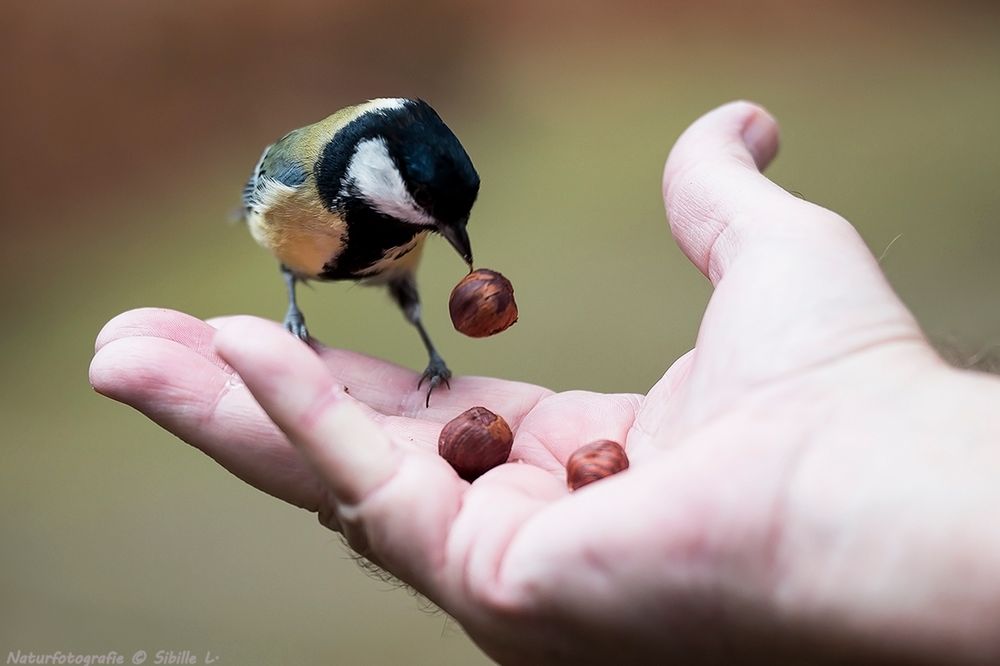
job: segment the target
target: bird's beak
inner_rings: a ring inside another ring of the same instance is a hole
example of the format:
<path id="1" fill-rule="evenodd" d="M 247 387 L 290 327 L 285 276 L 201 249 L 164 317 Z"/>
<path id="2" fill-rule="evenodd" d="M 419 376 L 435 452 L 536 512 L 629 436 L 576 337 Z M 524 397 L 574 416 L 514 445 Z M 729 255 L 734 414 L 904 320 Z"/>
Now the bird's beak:
<path id="1" fill-rule="evenodd" d="M 464 260 L 471 270 L 473 266 L 473 261 L 471 245 L 466 228 L 467 222 L 467 218 L 454 225 L 441 225 L 439 228 L 441 235 L 444 236 Z"/>

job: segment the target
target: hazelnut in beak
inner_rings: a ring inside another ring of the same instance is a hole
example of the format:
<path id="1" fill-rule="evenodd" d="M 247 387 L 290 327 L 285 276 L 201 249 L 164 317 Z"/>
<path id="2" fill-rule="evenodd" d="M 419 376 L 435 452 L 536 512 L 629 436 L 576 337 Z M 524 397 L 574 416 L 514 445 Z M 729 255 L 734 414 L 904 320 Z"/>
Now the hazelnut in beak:
<path id="1" fill-rule="evenodd" d="M 518 313 L 512 285 L 508 279 L 498 272 L 487 269 L 479 269 L 471 272 L 456 285 L 451 294 L 449 302 L 449 311 L 455 329 L 469 337 L 480 338 L 494 335 L 507 329 L 517 321 Z"/>

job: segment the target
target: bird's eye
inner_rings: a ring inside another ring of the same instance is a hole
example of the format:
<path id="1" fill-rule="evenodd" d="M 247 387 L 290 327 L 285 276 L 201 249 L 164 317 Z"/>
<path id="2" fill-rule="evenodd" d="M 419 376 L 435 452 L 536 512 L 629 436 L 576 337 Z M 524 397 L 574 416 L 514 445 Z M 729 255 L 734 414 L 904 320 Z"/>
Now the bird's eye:
<path id="1" fill-rule="evenodd" d="M 431 198 L 430 189 L 424 184 L 418 183 L 411 186 L 411 192 L 414 199 L 418 205 L 425 209 L 429 209 L 431 202 Z"/>

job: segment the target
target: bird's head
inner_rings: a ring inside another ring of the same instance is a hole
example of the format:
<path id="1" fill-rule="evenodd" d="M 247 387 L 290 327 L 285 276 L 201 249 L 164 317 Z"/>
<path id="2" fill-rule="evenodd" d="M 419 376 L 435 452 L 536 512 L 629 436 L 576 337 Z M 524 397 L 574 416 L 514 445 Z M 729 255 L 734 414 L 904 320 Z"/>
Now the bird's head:
<path id="1" fill-rule="evenodd" d="M 466 229 L 470 213 L 478 194 L 480 179 L 468 155 L 457 138 L 430 106 L 421 100 L 381 99 L 360 106 L 361 113 L 338 133 L 325 152 L 349 153 L 341 177 L 340 195 L 354 198 L 378 213 L 400 222 L 438 232 L 446 238 L 471 268 L 472 264 L 472 249 Z"/>

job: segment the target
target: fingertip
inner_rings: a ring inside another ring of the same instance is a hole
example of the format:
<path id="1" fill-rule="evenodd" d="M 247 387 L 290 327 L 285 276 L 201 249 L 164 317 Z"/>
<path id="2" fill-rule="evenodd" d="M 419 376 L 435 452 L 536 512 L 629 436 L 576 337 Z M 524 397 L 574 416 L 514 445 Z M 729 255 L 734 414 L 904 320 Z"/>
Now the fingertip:
<path id="1" fill-rule="evenodd" d="M 247 315 L 238 315 L 226 319 L 213 335 L 213 346 L 218 354 L 225 360 L 235 367 L 243 362 L 247 356 L 257 356 L 260 352 L 282 347 L 284 343 L 292 341 L 287 332 L 274 322 Z"/>
<path id="2" fill-rule="evenodd" d="M 98 335 L 95 344 L 95 353 L 114 342 L 124 340 L 153 340 L 172 341 L 196 353 L 223 370 L 228 370 L 228 366 L 214 350 L 213 341 L 216 330 L 204 321 L 191 315 L 171 309 L 146 307 L 126 311 L 111 319 L 102 329 Z"/>
<path id="3" fill-rule="evenodd" d="M 157 369 L 163 366 L 158 355 L 149 347 L 159 340 L 138 336 L 122 336 L 108 341 L 96 352 L 90 363 L 88 374 L 90 385 L 97 393 L 114 400 L 128 404 L 135 393 L 134 386 L 148 383 L 157 373 Z"/>
<path id="4" fill-rule="evenodd" d="M 213 342 L 217 354 L 235 370 L 260 403 L 275 417 L 274 409 L 286 412 L 293 411 L 308 403 L 314 395 L 328 391 L 335 383 L 331 374 L 316 352 L 308 345 L 274 322 L 250 316 L 238 316 L 231 319 L 215 334 Z"/>
<path id="5" fill-rule="evenodd" d="M 681 135 L 670 152 L 664 169 L 664 194 L 674 176 L 693 164 L 713 160 L 726 159 L 761 169 L 765 168 L 776 155 L 778 146 L 778 125 L 775 118 L 763 107 L 746 99 L 727 103 L 708 112 L 694 121 Z"/>
<path id="6" fill-rule="evenodd" d="M 777 154 L 779 146 L 779 127 L 775 118 L 763 107 L 754 103 L 744 101 L 740 103 L 740 113 L 745 114 L 746 120 L 741 133 L 744 144 L 752 157 L 757 168 L 762 171 L 771 163 Z"/>
<path id="7" fill-rule="evenodd" d="M 163 396 L 177 387 L 179 378 L 193 387 L 207 388 L 221 376 L 219 367 L 184 345 L 175 341 L 152 336 L 128 336 L 108 342 L 94 356 L 88 369 L 88 379 L 93 389 L 101 395 L 138 408 L 147 413 L 155 412 L 163 406 Z M 190 394 L 194 393 L 185 387 L 179 393 Z"/>
<path id="8" fill-rule="evenodd" d="M 111 392 L 116 384 L 113 380 L 113 366 L 107 362 L 107 355 L 104 351 L 104 345 L 99 346 L 92 359 L 88 369 L 88 380 L 91 387 L 94 391 L 106 397 L 117 399 Z"/>
<path id="9" fill-rule="evenodd" d="M 131 335 L 146 334 L 150 327 L 150 321 L 161 319 L 165 316 L 182 315 L 182 313 L 162 308 L 144 307 L 129 310 L 116 315 L 101 328 L 95 340 L 95 353 L 111 341 Z"/>

